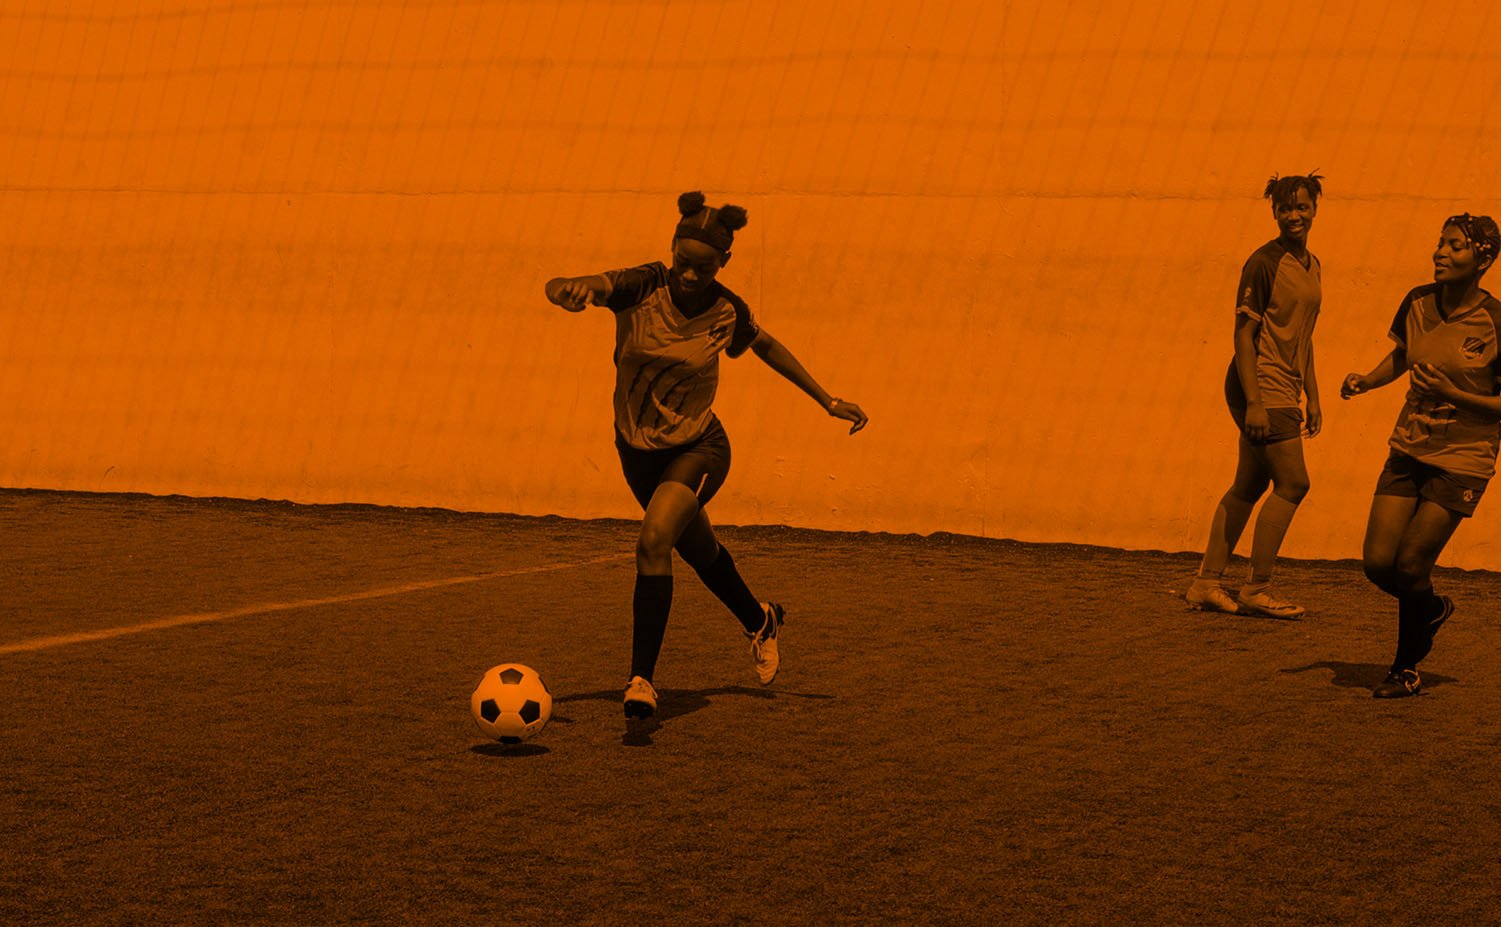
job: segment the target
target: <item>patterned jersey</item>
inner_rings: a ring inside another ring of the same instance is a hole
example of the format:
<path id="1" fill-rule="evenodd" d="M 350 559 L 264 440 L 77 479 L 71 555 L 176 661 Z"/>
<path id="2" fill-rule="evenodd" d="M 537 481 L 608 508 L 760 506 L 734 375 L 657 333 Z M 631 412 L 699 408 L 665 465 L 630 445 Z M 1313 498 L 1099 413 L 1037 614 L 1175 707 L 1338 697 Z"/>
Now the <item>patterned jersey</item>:
<path id="1" fill-rule="evenodd" d="M 1501 302 L 1482 290 L 1484 297 L 1478 305 L 1443 318 L 1439 313 L 1440 285 L 1432 284 L 1416 287 L 1403 299 L 1388 335 L 1405 350 L 1409 366 L 1424 363 L 1438 367 L 1461 390 L 1490 397 L 1501 391 L 1501 367 L 1498 363 L 1498 331 L 1501 327 Z M 1494 474 L 1498 448 L 1501 444 L 1501 424 L 1488 417 L 1458 407 L 1446 401 L 1420 397 L 1410 388 L 1389 443 L 1392 448 L 1427 464 L 1455 474 L 1489 478 Z"/>
<path id="2" fill-rule="evenodd" d="M 689 318 L 673 304 L 668 287 L 668 270 L 662 262 L 605 273 L 610 288 L 604 302 L 616 315 L 615 361 L 617 372 L 614 400 L 616 430 L 626 443 L 643 451 L 679 446 L 697 440 L 713 422 L 711 406 L 718 388 L 719 354 L 723 351 L 733 358 L 741 355 L 760 332 L 746 303 L 715 280 L 714 298 L 705 309 Z"/>
<path id="3" fill-rule="evenodd" d="M 1321 271 L 1317 258 L 1309 251 L 1307 268 L 1275 238 L 1255 251 L 1243 266 L 1236 311 L 1259 322 L 1255 339 L 1257 359 L 1256 368 L 1261 400 L 1266 408 L 1299 408 L 1308 363 L 1311 353 L 1312 336 L 1321 304 Z"/>

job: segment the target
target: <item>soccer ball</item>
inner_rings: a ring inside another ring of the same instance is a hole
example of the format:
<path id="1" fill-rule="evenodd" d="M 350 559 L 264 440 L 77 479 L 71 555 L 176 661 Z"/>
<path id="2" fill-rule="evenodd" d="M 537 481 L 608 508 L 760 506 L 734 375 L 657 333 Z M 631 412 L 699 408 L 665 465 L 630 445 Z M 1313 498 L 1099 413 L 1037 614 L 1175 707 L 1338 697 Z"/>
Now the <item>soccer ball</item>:
<path id="1" fill-rule="evenodd" d="M 550 720 L 552 708 L 552 697 L 538 672 L 522 664 L 508 663 L 496 666 L 486 671 L 471 696 L 471 709 L 475 722 L 484 734 L 505 744 L 517 744 L 539 733 Z"/>

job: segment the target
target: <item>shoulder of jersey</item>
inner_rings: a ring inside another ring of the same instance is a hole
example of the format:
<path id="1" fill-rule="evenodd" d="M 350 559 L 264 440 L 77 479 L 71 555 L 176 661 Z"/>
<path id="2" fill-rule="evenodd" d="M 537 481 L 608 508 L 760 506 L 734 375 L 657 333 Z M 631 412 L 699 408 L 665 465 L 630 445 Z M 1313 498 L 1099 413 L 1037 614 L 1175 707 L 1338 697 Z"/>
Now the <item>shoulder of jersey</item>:
<path id="1" fill-rule="evenodd" d="M 1480 304 L 1489 317 L 1498 335 L 1501 335 L 1501 301 L 1487 292 L 1486 293 Z"/>

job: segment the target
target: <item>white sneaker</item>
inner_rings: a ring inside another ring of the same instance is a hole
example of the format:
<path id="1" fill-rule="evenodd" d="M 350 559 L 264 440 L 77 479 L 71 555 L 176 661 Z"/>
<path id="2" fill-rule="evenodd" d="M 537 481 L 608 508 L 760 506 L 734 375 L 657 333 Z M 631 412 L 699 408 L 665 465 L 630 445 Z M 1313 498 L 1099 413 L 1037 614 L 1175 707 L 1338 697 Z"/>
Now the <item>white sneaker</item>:
<path id="1" fill-rule="evenodd" d="M 626 687 L 624 695 L 624 713 L 627 718 L 650 718 L 657 708 L 657 693 L 651 682 L 640 676 L 633 676 Z"/>
<path id="2" fill-rule="evenodd" d="M 1243 586 L 1237 596 L 1237 602 L 1243 612 L 1270 618 L 1293 619 L 1303 616 L 1307 611 L 1302 607 L 1273 598 L 1264 588 L 1252 589 Z"/>
<path id="3" fill-rule="evenodd" d="M 776 603 L 762 603 L 766 618 L 762 628 L 759 632 L 746 634 L 751 641 L 751 652 L 757 676 L 762 685 L 770 685 L 777 676 L 780 665 L 778 638 L 780 628 L 784 620 L 785 612 L 782 606 Z"/>
<path id="4" fill-rule="evenodd" d="M 1218 580 L 1195 578 L 1184 597 L 1191 609 L 1222 612 L 1232 614 L 1238 613 L 1240 609 L 1236 602 L 1223 587 Z"/>

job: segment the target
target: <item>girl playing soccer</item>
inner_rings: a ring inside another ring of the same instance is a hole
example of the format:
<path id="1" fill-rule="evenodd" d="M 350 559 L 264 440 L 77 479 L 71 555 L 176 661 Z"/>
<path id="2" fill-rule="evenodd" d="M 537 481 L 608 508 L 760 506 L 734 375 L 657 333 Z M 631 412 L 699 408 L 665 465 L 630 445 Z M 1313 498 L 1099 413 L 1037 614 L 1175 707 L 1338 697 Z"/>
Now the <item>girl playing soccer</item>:
<path id="1" fill-rule="evenodd" d="M 1185 597 L 1192 608 L 1284 618 L 1301 617 L 1305 609 L 1273 598 L 1269 590 L 1274 561 L 1297 508 L 1309 488 L 1301 437 L 1314 437 L 1322 428 L 1322 415 L 1315 372 L 1312 335 L 1321 303 L 1320 263 L 1306 246 L 1321 190 L 1320 175 L 1272 177 L 1263 194 L 1270 202 L 1280 235 L 1254 252 L 1243 266 L 1234 325 L 1234 356 L 1225 379 L 1225 397 L 1240 433 L 1236 478 L 1216 508 L 1204 559 Z M 1221 583 L 1230 556 L 1268 484 L 1273 490 L 1261 507 L 1253 535 L 1250 579 L 1232 599 Z M 1306 395 L 1306 417 L 1298 406 Z"/>
<path id="2" fill-rule="evenodd" d="M 1434 283 L 1415 288 L 1405 296 L 1388 333 L 1396 346 L 1367 375 L 1348 374 L 1340 392 L 1346 399 L 1385 385 L 1409 371 L 1409 390 L 1389 442 L 1389 455 L 1376 487 L 1364 542 L 1364 570 L 1371 581 L 1398 601 L 1397 651 L 1387 678 L 1372 691 L 1377 698 L 1403 697 L 1419 693 L 1421 681 L 1415 666 L 1430 652 L 1435 634 L 1454 612 L 1454 601 L 1433 591 L 1431 575 L 1435 562 L 1462 519 L 1471 515 L 1494 470 L 1501 439 L 1501 365 L 1498 356 L 1501 304 L 1478 284 L 1501 248 L 1501 231 L 1490 217 L 1465 214 L 1446 219 L 1434 256 Z"/>
<path id="3" fill-rule="evenodd" d="M 770 685 L 779 670 L 778 634 L 785 615 L 780 604 L 758 601 L 745 585 L 728 551 L 718 541 L 703 509 L 724 483 L 730 464 L 730 441 L 711 407 L 717 389 L 720 352 L 736 359 L 748 348 L 774 370 L 806 392 L 832 416 L 852 422 L 851 435 L 865 427 L 867 417 L 857 404 L 828 395 L 787 349 L 756 323 L 746 303 L 715 279 L 730 257 L 734 233 L 747 223 L 746 211 L 738 206 L 706 207 L 702 192 L 690 192 L 677 199 L 681 216 L 671 243 L 672 267 L 657 262 L 591 276 L 554 278 L 545 285 L 548 300 L 575 313 L 594 303 L 613 310 L 616 321 L 615 440 L 625 479 L 644 512 L 636 553 L 632 662 L 623 708 L 627 718 L 649 718 L 656 710 L 657 694 L 652 681 L 670 610 L 673 586 L 671 552 L 676 551 L 743 625 L 760 683 Z"/>

